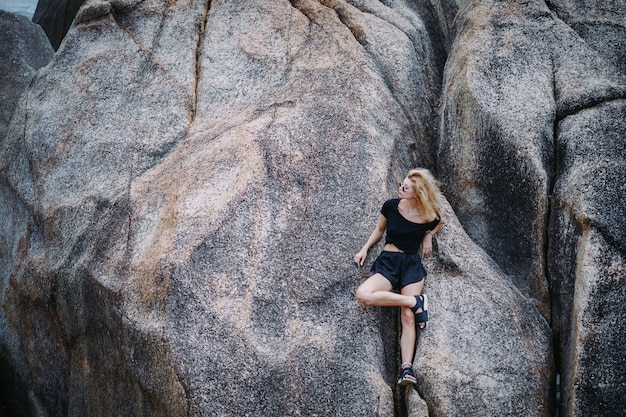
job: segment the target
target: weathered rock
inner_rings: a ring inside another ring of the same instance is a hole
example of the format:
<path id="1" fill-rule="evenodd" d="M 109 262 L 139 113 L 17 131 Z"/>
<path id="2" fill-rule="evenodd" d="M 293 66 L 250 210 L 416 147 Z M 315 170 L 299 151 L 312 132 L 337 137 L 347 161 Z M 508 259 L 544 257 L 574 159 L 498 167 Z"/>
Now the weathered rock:
<path id="1" fill-rule="evenodd" d="M 462 14 L 465 24 L 448 63 L 445 110 L 442 123 L 442 137 L 439 149 L 439 164 L 452 204 L 469 234 L 491 254 L 524 292 L 537 298 L 544 314 L 548 314 L 549 296 L 545 274 L 545 257 L 548 199 L 554 179 L 554 151 L 553 132 L 556 121 L 591 104 L 624 95 L 626 90 L 623 77 L 611 70 L 600 57 L 584 45 L 573 31 L 552 16 L 549 10 L 539 2 L 524 2 L 511 7 L 484 2 L 478 6 L 466 9 Z"/>
<path id="2" fill-rule="evenodd" d="M 560 18 L 576 31 L 587 44 L 601 54 L 606 61 L 620 70 L 622 74 L 626 74 L 626 0 L 613 0 L 609 5 L 603 0 L 548 0 L 547 4 L 557 13 Z"/>
<path id="3" fill-rule="evenodd" d="M 132 314 L 134 300 L 150 300 L 150 293 L 167 294 L 167 287 L 151 283 L 162 275 L 156 273 L 141 291 L 136 282 L 128 279 L 132 244 L 125 253 L 115 253 L 130 236 L 122 237 L 119 229 L 130 224 L 130 183 L 161 159 L 187 132 L 196 92 L 196 52 L 200 28 L 204 20 L 204 8 L 180 2 L 170 7 L 179 11 L 165 18 L 146 3 L 147 11 L 135 10 L 138 28 L 121 28 L 110 16 L 78 27 L 69 39 L 68 53 L 57 52 L 52 64 L 38 75 L 21 106 L 1 147 L 3 183 L 2 217 L 12 220 L 1 225 L 7 262 L 2 264 L 2 291 L 5 316 L 0 332 L 9 341 L 12 360 L 19 365 L 16 370 L 32 389 L 31 402 L 50 415 L 98 415 L 103 414 L 140 415 L 186 415 L 189 405 L 173 359 L 165 320 Z"/>
<path id="4" fill-rule="evenodd" d="M 465 225 L 525 294 L 532 294 L 556 331 L 563 373 L 563 415 L 618 414 L 623 390 L 623 330 L 624 208 L 623 79 L 540 2 L 465 4 L 457 22 L 459 32 L 448 68 L 439 159 L 435 161 L 431 110 L 439 93 L 441 55 L 452 38 L 449 3 L 430 9 L 397 3 L 394 10 L 375 2 L 360 2 L 357 8 L 340 1 L 279 3 L 220 4 L 207 11 L 201 2 L 179 3 L 92 1 L 83 8 L 63 50 L 27 92 L 1 147 L 1 362 L 31 386 L 31 407 L 52 414 L 93 415 L 112 410 L 131 415 L 312 414 L 329 415 L 392 414 L 393 329 L 387 329 L 389 313 L 357 307 L 349 292 L 365 274 L 350 267 L 350 255 L 363 241 L 387 189 L 413 164 L 437 165 Z M 440 239 L 439 257 L 429 260 L 433 321 L 418 344 L 420 391 L 435 415 L 515 414 L 514 403 L 527 415 L 545 415 L 549 407 L 549 331 L 532 306 L 467 238 L 448 211 L 449 225 Z"/>
<path id="5" fill-rule="evenodd" d="M 569 116 L 559 123 L 557 138 L 557 167 L 558 179 L 554 189 L 551 227 L 553 238 L 550 245 L 550 271 L 555 297 L 553 313 L 561 335 L 560 340 L 563 405 L 561 415 L 581 417 L 591 415 L 615 416 L 623 414 L 626 391 L 626 371 L 623 365 L 626 360 L 626 321 L 626 285 L 623 280 L 626 275 L 626 227 L 626 128 L 623 122 L 626 117 L 626 98 L 599 104 Z"/>
<path id="6" fill-rule="evenodd" d="M 551 167 L 553 148 L 551 141 L 555 104 L 551 94 L 553 87 L 553 75 L 550 61 L 549 40 L 540 40 L 551 35 L 555 22 L 548 9 L 539 2 L 494 2 L 484 1 L 474 5 L 466 4 L 458 16 L 460 29 L 447 64 L 438 164 L 445 191 L 468 234 L 489 253 L 525 294 L 536 298 L 543 314 L 549 318 L 549 293 L 545 273 L 545 255 L 548 196 L 553 174 L 545 168 Z"/>
<path id="7" fill-rule="evenodd" d="M 415 389 L 410 389 L 408 397 L 407 413 L 407 417 L 429 417 L 428 407 L 426 403 L 419 395 Z"/>
<path id="8" fill-rule="evenodd" d="M 41 27 L 32 23 L 25 17 L 0 10 L 0 144 L 4 139 L 11 117 L 23 93 L 31 82 L 36 72 L 50 61 L 54 52 Z M 1 323 L 5 322 L 3 308 L 0 308 L 0 416 L 19 416 L 25 410 L 30 413 L 28 402 L 28 389 L 23 378 L 16 376 L 16 367 L 24 369 L 28 366 L 23 363 L 19 364 L 14 361 L 9 353 L 9 341 L 4 340 Z M 7 207 L 0 207 L 0 218 L 3 231 L 0 235 L 0 269 L 4 280 L 11 262 L 6 244 L 7 235 L 23 233 L 22 225 L 10 222 L 14 217 L 6 212 Z M 6 192 L 6 187 L 0 187 L 1 196 L 11 198 Z M 3 284 L 0 291 L 4 294 Z M 0 302 L 0 306 L 4 307 L 4 303 Z"/>
<path id="9" fill-rule="evenodd" d="M 0 195 L 2 254 L 0 335 L 20 379 L 29 383 L 32 407 L 50 415 L 321 415 L 326 416 L 393 415 L 396 359 L 392 310 L 360 307 L 351 294 L 368 270 L 356 270 L 350 259 L 374 226 L 381 203 L 409 167 L 419 164 L 434 165 L 434 106 L 440 93 L 443 38 L 437 26 L 426 22 L 438 13 L 407 1 L 388 6 L 378 2 L 311 1 L 181 2 L 107 2 L 103 0 L 86 2 L 51 65 L 36 77 L 0 148 Z M 420 376 L 433 386 L 451 374 L 470 378 L 483 368 L 497 373 L 468 381 L 474 392 L 445 390 L 445 401 L 475 404 L 485 396 L 484 413 L 497 414 L 519 398 L 527 416 L 545 416 L 550 369 L 548 330 L 542 318 L 476 246 L 468 244 L 450 211 L 443 262 L 432 260 L 433 325 L 420 339 L 421 361 L 443 340 L 453 341 L 458 350 L 438 353 L 447 367 Z M 445 328 L 463 325 L 467 308 L 480 300 L 482 311 L 473 311 L 476 323 L 494 327 L 464 335 L 466 344 L 445 335 Z M 450 415 L 460 408 L 442 403 L 441 393 L 422 396 L 435 405 L 431 417 Z M 478 363 L 470 367 L 448 356 L 472 357 Z M 517 391 L 503 395 L 494 380 Z M 464 256 L 477 260 L 479 266 L 455 260 Z M 469 289 L 475 289 L 476 297 L 463 303 Z M 473 284 L 488 285 L 493 297 Z M 477 353 L 475 346 L 486 339 L 490 342 Z M 511 352 L 528 360 L 510 360 Z M 444 306 L 459 308 L 443 315 Z"/>
<path id="10" fill-rule="evenodd" d="M 413 145 L 410 133 L 428 131 L 406 121 L 416 116 L 426 120 L 437 92 L 426 90 L 411 39 L 393 25 L 339 2 L 335 9 L 308 2 L 294 7 L 269 3 L 224 4 L 209 11 L 203 2 L 143 3 L 134 8 L 121 9 L 95 1 L 83 7 L 78 25 L 68 36 L 53 65 L 36 80 L 25 106 L 34 111 L 15 120 L 7 141 L 2 145 L 3 215 L 11 219 L 2 229 L 7 254 L 2 289 L 6 315 L 2 333 L 20 347 L 11 352 L 33 390 L 33 402 L 49 414 L 90 415 L 109 414 L 138 415 L 290 415 L 300 413 L 324 415 L 392 414 L 391 379 L 383 374 L 376 316 L 367 320 L 349 292 L 360 276 L 349 262 L 360 236 L 353 234 L 354 206 L 345 201 L 363 201 L 362 190 L 374 190 L 382 201 L 393 149 Z M 422 29 L 384 7 L 416 40 Z M 381 59 L 388 48 L 396 49 L 400 72 Z M 369 199 L 358 211 L 376 214 L 379 200 Z M 406 95 L 406 82 L 416 91 Z M 38 333 L 47 336 L 33 345 Z"/>
<path id="11" fill-rule="evenodd" d="M 30 83 L 36 71 L 40 68 L 48 64 L 54 52 L 40 27 L 30 22 L 24 17 L 0 10 L 0 64 L 0 141 L 4 136 L 8 128 L 9 120 L 18 101 L 23 92 Z"/>
<path id="12" fill-rule="evenodd" d="M 78 11 L 85 0 L 39 0 L 32 20 L 43 28 L 51 43 L 54 49 L 57 50 L 68 31 Z M 121 0 L 116 3 L 122 3 Z"/>
<path id="13" fill-rule="evenodd" d="M 623 407 L 618 398 L 625 396 L 626 372 L 616 364 L 624 361 L 625 352 L 618 336 L 624 328 L 617 324 L 624 315 L 624 286 L 619 279 L 624 269 L 623 235 L 626 228 L 625 202 L 623 198 L 625 153 L 622 98 L 626 97 L 626 78 L 546 8 L 542 2 L 483 2 L 477 5 L 467 5 L 458 15 L 460 30 L 447 63 L 440 147 L 438 161 L 448 196 L 466 230 L 512 278 L 522 291 L 535 297 L 543 314 L 550 318 L 557 342 L 563 389 L 561 416 L 606 415 Z M 607 253 L 607 258 L 597 258 L 598 250 Z"/>
<path id="14" fill-rule="evenodd" d="M 442 34 L 442 38 L 446 51 L 446 58 L 456 35 L 455 18 L 458 11 L 464 2 L 464 0 L 437 0 L 435 1 L 431 1 L 432 6 L 436 15 L 436 20 Z"/>
<path id="15" fill-rule="evenodd" d="M 547 323 L 536 310 L 532 302 L 524 297 L 487 254 L 474 244 L 463 230 L 449 206 L 445 209 L 446 225 L 438 234 L 438 257 L 429 257 L 424 261 L 429 273 L 424 291 L 430 296 L 429 310 L 431 323 L 420 333 L 415 359 L 419 393 L 433 416 L 486 416 L 492 415 L 513 416 L 548 416 L 551 412 L 552 402 L 550 381 L 554 378 L 551 343 L 551 332 Z"/>

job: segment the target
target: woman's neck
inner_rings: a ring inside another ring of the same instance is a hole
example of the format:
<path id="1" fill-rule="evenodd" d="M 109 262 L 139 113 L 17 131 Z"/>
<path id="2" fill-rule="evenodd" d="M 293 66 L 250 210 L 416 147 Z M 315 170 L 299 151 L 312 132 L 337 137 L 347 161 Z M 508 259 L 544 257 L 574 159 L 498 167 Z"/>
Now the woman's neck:
<path id="1" fill-rule="evenodd" d="M 404 205 L 407 210 L 408 210 L 412 212 L 419 213 L 423 211 L 421 206 L 418 201 L 414 198 L 406 198 L 402 200 L 406 201 Z"/>

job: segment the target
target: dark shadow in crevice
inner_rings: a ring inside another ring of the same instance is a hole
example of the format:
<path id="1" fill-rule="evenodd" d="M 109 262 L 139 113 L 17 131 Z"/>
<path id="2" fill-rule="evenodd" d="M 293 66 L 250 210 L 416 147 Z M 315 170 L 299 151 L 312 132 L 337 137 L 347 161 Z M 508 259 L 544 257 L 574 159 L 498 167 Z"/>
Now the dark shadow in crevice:
<path id="1" fill-rule="evenodd" d="M 28 390 L 26 386 L 20 382 L 10 361 L 8 353 L 4 347 L 0 345 L 0 417 L 29 417 L 34 415 L 29 406 L 28 398 L 27 394 Z"/>

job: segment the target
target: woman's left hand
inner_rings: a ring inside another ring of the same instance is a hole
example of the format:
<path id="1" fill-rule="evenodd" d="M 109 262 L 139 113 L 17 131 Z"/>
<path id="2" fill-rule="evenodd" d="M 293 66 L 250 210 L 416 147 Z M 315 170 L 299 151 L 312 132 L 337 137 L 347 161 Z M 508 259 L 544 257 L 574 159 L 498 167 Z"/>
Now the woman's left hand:
<path id="1" fill-rule="evenodd" d="M 432 235 L 428 233 L 424 236 L 424 238 L 422 242 L 422 257 L 424 257 L 432 253 Z"/>

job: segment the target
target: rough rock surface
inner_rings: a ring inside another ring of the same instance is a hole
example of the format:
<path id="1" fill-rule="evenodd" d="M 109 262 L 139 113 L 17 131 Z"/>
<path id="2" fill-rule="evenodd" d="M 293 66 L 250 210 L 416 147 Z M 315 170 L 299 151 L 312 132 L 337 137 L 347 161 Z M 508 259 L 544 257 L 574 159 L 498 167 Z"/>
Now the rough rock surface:
<path id="1" fill-rule="evenodd" d="M 626 370 L 623 365 L 626 360 L 626 325 L 624 319 L 626 315 L 626 218 L 626 159 L 626 128 L 623 122 L 626 118 L 626 98 L 596 104 L 560 121 L 557 136 L 558 163 L 557 167 L 558 179 L 554 187 L 553 206 L 550 228 L 553 238 L 550 245 L 550 273 L 555 296 L 553 310 L 555 324 L 559 324 L 563 397 L 562 415 L 573 416 L 604 415 L 621 415 L 624 411 L 623 401 L 626 390 Z"/>
<path id="2" fill-rule="evenodd" d="M 86 0 L 39 0 L 32 20 L 43 28 L 51 43 L 56 51 L 67 33 L 79 9 Z"/>
<path id="3" fill-rule="evenodd" d="M 614 0 L 609 3 L 602 0 L 547 0 L 548 4 L 568 26 L 575 30 L 588 45 L 602 55 L 605 60 L 620 70 L 622 74 L 626 74 L 626 0 Z"/>
<path id="4" fill-rule="evenodd" d="M 0 139 L 4 137 L 7 130 L 10 118 L 18 102 L 19 98 L 30 83 L 36 71 L 47 64 L 51 59 L 54 52 L 44 33 L 40 27 L 30 22 L 24 17 L 0 10 L 0 64 Z"/>
<path id="5" fill-rule="evenodd" d="M 601 174 L 579 188 L 576 167 L 586 160 L 587 145 L 601 146 L 594 159 L 608 158 L 607 172 L 620 182 L 621 80 L 581 38 L 541 2 L 318 0 L 219 2 L 192 0 L 87 0 L 50 65 L 38 74 L 24 95 L 0 150 L 0 366 L 13 372 L 27 415 L 238 416 L 242 415 L 327 416 L 548 416 L 554 399 L 551 320 L 556 335 L 557 357 L 575 358 L 571 368 L 560 370 L 566 380 L 564 415 L 593 415 L 597 397 L 612 411 L 621 385 L 620 352 L 619 323 L 624 311 L 601 302 L 623 301 L 623 251 L 614 242 L 624 230 L 615 217 L 624 212 L 616 199 L 609 200 Z M 369 273 L 350 262 L 374 226 L 382 202 L 389 197 L 408 168 L 418 165 L 436 168 L 460 220 L 446 203 L 447 225 L 438 237 L 435 253 L 426 259 L 432 322 L 420 335 L 415 363 L 420 381 L 416 391 L 397 391 L 397 311 L 359 306 L 351 293 Z M 590 382 L 579 379 L 595 365 L 602 367 Z M 458 193 L 469 180 L 474 194 Z M 594 143 L 584 131 L 605 135 Z M 614 203 L 607 220 L 598 214 Z M 484 236 L 495 233 L 499 247 Z M 488 194 L 492 184 L 502 195 Z M 436 112 L 442 94 L 441 119 Z M 560 265 L 552 261 L 563 250 Z M 476 200 L 490 208 L 481 212 Z M 599 351 L 601 341 L 611 349 Z"/>
<path id="6" fill-rule="evenodd" d="M 350 258 L 372 228 L 381 203 L 407 168 L 432 150 L 432 110 L 439 93 L 441 66 L 428 40 L 431 36 L 417 9 L 399 3 L 394 10 L 374 1 L 357 8 L 342 2 L 270 2 L 220 3 L 209 9 L 204 2 L 92 2 L 85 4 L 49 68 L 38 76 L 26 97 L 21 119 L 16 117 L 2 149 L 3 215 L 13 220 L 2 225 L 5 249 L 2 288 L 4 315 L 1 329 L 16 367 L 31 388 L 33 407 L 51 414 L 86 415 L 203 415 L 393 415 L 394 332 L 377 312 L 358 306 L 351 292 L 367 272 L 354 269 Z"/>
<path id="7" fill-rule="evenodd" d="M 419 392 L 426 402 L 431 416 L 487 416 L 492 414 L 506 416 L 550 416 L 551 406 L 550 383 L 553 376 L 551 334 L 548 324 L 535 309 L 532 301 L 524 297 L 492 259 L 469 238 L 448 205 L 444 211 L 447 226 L 438 233 L 437 256 L 427 258 L 424 265 L 431 272 L 426 282 L 425 291 L 433 301 L 429 306 L 430 324 L 420 334 L 416 355 L 416 372 Z M 527 386 L 536 387 L 533 393 L 528 392 Z M 534 395 L 530 402 L 526 395 Z"/>
<path id="8" fill-rule="evenodd" d="M 622 322 L 626 297 L 624 282 L 626 214 L 625 125 L 626 78 L 616 67 L 551 12 L 543 2 L 484 2 L 468 5 L 458 14 L 459 31 L 446 66 L 441 136 L 437 161 L 450 202 L 470 236 L 486 250 L 524 293 L 534 297 L 543 315 L 550 318 L 558 349 L 562 388 L 561 416 L 616 415 L 624 408 L 617 398 L 625 394 L 626 371 L 617 365 L 626 358 Z"/>

